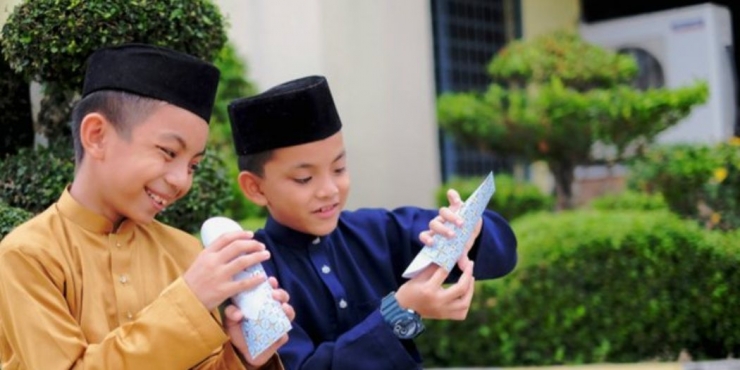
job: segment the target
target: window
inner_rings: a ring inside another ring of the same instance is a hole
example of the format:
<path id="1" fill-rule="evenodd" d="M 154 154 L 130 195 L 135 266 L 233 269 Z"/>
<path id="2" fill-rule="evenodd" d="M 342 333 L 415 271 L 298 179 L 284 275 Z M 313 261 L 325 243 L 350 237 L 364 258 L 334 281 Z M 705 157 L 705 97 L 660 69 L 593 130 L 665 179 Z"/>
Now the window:
<path id="1" fill-rule="evenodd" d="M 521 36 L 520 0 L 431 0 L 434 35 L 435 67 L 435 76 L 438 95 L 444 92 L 481 91 L 486 89 L 490 82 L 486 67 L 495 53 L 509 41 Z M 441 131 L 440 142 L 443 181 L 455 176 L 471 176 L 484 174 L 491 170 L 498 172 L 510 172 L 512 165 L 510 161 L 455 142 L 451 136 Z"/>

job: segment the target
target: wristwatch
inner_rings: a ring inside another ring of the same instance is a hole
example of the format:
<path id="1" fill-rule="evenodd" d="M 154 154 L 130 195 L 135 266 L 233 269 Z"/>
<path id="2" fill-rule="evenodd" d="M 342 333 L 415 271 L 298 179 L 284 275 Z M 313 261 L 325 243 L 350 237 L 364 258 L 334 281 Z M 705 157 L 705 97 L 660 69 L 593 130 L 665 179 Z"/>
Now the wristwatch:
<path id="1" fill-rule="evenodd" d="M 425 328 L 419 315 L 411 309 L 403 309 L 398 303 L 395 296 L 395 290 L 382 299 L 380 311 L 382 316 L 386 323 L 390 325 L 395 335 L 400 339 L 413 339 L 423 332 Z"/>

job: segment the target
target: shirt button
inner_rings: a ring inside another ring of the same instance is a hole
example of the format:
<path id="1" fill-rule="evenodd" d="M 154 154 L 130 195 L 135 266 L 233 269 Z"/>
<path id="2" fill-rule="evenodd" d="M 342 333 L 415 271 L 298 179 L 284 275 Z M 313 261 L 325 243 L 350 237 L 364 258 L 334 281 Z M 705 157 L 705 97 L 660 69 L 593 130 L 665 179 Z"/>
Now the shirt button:
<path id="1" fill-rule="evenodd" d="M 126 315 L 127 318 L 129 319 L 133 319 L 134 316 L 129 310 Z"/>
<path id="2" fill-rule="evenodd" d="M 346 308 L 348 304 L 347 303 L 344 299 L 341 299 L 339 302 L 339 307 L 343 309 L 345 309 Z"/>
<path id="3" fill-rule="evenodd" d="M 312 241 L 313 246 L 314 245 L 319 244 L 320 242 L 320 238 L 318 237 L 316 238 Z"/>
<path id="4" fill-rule="evenodd" d="M 125 285 L 126 284 L 129 282 L 129 279 L 127 275 L 125 274 L 124 274 L 120 276 L 119 281 L 120 283 Z"/>
<path id="5" fill-rule="evenodd" d="M 324 265 L 321 270 L 324 274 L 329 274 L 331 272 L 331 268 L 329 266 L 325 265 Z"/>

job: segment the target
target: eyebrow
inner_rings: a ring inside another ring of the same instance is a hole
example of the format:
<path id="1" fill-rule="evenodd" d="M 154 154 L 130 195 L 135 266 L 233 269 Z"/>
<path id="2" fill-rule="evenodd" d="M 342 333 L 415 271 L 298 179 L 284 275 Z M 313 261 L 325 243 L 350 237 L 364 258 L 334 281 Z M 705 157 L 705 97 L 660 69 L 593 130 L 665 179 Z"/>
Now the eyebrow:
<path id="1" fill-rule="evenodd" d="M 187 150 L 187 144 L 185 140 L 179 134 L 170 132 L 171 133 L 165 133 L 159 136 L 162 138 L 166 140 L 174 140 L 178 142 L 179 144 L 183 149 L 183 150 Z M 204 156 L 206 151 L 204 150 L 198 153 L 196 153 L 196 156 Z"/>
<path id="2" fill-rule="evenodd" d="M 296 164 L 295 168 L 309 168 L 316 167 L 312 164 L 306 163 L 301 163 L 297 165 Z M 342 152 L 331 162 L 334 163 L 335 163 L 343 158 L 346 154 L 346 150 L 342 150 Z"/>

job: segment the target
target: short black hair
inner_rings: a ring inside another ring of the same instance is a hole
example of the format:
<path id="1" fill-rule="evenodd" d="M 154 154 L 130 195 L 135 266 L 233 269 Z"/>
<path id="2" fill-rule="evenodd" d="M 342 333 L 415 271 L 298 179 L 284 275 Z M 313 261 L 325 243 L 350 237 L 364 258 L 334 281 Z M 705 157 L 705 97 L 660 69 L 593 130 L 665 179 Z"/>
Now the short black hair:
<path id="1" fill-rule="evenodd" d="M 264 167 L 267 162 L 273 157 L 274 150 L 267 150 L 258 153 L 238 156 L 238 166 L 240 171 L 247 171 L 252 173 L 260 177 L 264 177 Z"/>
<path id="2" fill-rule="evenodd" d="M 125 138 L 130 138 L 131 128 L 136 124 L 141 122 L 151 115 L 156 107 L 164 103 L 163 101 L 121 91 L 107 90 L 101 90 L 89 94 L 76 103 L 72 112 L 72 132 L 74 145 L 76 166 L 79 166 L 84 156 L 84 149 L 81 144 L 80 127 L 85 116 L 92 113 L 98 113 L 106 117 L 111 123 L 117 132 Z"/>

